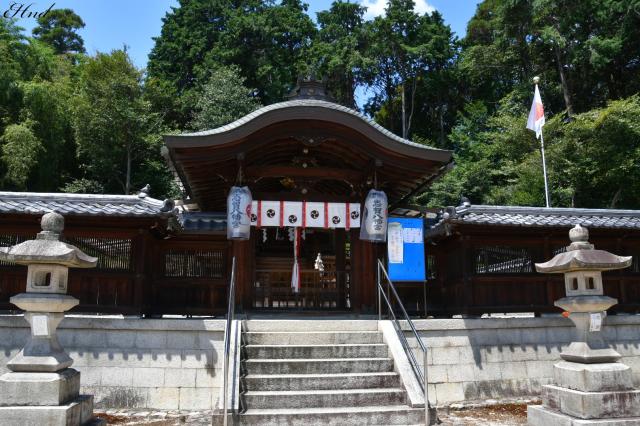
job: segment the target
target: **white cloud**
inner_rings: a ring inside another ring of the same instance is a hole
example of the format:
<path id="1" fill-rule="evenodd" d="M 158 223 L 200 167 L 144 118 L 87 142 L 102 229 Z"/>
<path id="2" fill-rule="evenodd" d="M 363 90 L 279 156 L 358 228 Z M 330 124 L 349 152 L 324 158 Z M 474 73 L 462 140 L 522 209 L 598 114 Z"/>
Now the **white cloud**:
<path id="1" fill-rule="evenodd" d="M 421 15 L 426 14 L 430 14 L 434 12 L 436 10 L 434 6 L 430 5 L 426 0 L 414 0 L 415 4 L 414 9 L 415 12 Z"/>
<path id="2" fill-rule="evenodd" d="M 378 16 L 381 16 L 385 14 L 385 9 L 387 6 L 388 0 L 360 0 L 361 5 L 367 8 L 365 19 L 372 19 Z M 425 0 L 414 0 L 414 11 L 421 15 L 426 14 L 430 14 L 436 10 L 436 9 Z"/>

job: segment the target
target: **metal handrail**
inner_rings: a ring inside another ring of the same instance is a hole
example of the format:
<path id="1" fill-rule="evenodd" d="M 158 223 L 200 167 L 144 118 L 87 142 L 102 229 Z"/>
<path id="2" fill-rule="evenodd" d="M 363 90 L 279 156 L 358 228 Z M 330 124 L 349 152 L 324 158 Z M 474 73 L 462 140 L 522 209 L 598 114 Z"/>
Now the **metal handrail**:
<path id="1" fill-rule="evenodd" d="M 227 426 L 228 422 L 228 400 L 229 368 L 230 349 L 231 341 L 231 329 L 235 315 L 235 286 L 236 264 L 236 258 L 233 256 L 229 290 L 229 294 L 227 315 L 224 338 L 224 355 L 223 378 L 223 425 Z"/>
<path id="2" fill-rule="evenodd" d="M 430 426 L 430 414 L 429 410 L 430 406 L 428 398 L 428 382 L 427 365 L 428 361 L 426 345 L 422 342 L 412 321 L 406 311 L 393 283 L 380 259 L 378 259 L 377 277 L 378 295 L 378 319 L 382 320 L 382 299 L 386 302 L 390 318 L 392 319 L 404 350 L 408 357 L 413 370 L 420 383 L 423 388 L 424 395 L 425 415 L 425 424 Z M 420 349 L 423 351 L 423 373 L 420 369 L 414 354 L 410 347 L 400 323 L 389 300 L 390 296 L 386 294 L 382 286 L 381 275 L 382 271 L 387 282 L 387 290 L 391 290 L 391 293 L 400 308 L 404 320 L 408 323 Z"/>

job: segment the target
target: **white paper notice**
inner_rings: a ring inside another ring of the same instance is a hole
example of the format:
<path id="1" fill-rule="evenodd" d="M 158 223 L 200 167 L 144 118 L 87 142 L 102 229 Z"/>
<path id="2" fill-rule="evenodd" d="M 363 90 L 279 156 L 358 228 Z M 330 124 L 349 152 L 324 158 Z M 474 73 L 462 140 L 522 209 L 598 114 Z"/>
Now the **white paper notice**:
<path id="1" fill-rule="evenodd" d="M 590 316 L 590 332 L 596 332 L 601 330 L 602 321 L 602 317 L 601 313 L 591 313 Z"/>
<path id="2" fill-rule="evenodd" d="M 403 263 L 403 228 L 401 224 L 397 222 L 390 222 L 388 225 L 388 239 L 387 237 L 388 245 L 388 253 L 389 263 L 399 264 Z"/>
<path id="3" fill-rule="evenodd" d="M 47 322 L 47 317 L 44 315 L 32 315 L 32 324 L 33 336 L 49 336 Z"/>
<path id="4" fill-rule="evenodd" d="M 403 241 L 406 243 L 423 243 L 423 233 L 421 228 L 403 228 Z"/>

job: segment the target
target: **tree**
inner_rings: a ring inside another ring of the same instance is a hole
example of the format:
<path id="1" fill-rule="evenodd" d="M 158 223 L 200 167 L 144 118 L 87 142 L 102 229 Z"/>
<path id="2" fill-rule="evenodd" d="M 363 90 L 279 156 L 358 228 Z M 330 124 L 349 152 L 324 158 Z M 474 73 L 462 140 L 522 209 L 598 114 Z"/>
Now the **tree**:
<path id="1" fill-rule="evenodd" d="M 181 0 L 179 5 L 164 17 L 161 35 L 155 39 L 155 45 L 149 56 L 148 75 L 153 84 L 178 99 L 175 106 L 180 113 L 173 115 L 175 122 L 166 123 L 182 128 L 191 120 L 194 94 L 209 78 L 211 70 L 222 66 L 237 65 L 248 86 L 257 88 L 257 96 L 267 104 L 281 101 L 296 80 L 300 70 L 304 68 L 303 51 L 308 47 L 315 32 L 315 26 L 306 13 L 306 6 L 298 0 L 284 0 L 278 4 L 272 1 L 248 0 L 233 1 L 229 0 Z M 154 111 L 162 111 L 165 98 L 159 95 L 153 100 Z"/>
<path id="2" fill-rule="evenodd" d="M 43 42 L 53 47 L 56 54 L 81 53 L 85 52 L 83 39 L 76 31 L 85 27 L 84 21 L 70 9 L 55 9 L 50 11 L 45 15 L 38 18 L 38 25 L 32 31 L 34 36 Z"/>
<path id="3" fill-rule="evenodd" d="M 105 191 L 129 194 L 134 188 L 133 184 L 142 186 L 146 183 L 138 180 L 139 169 L 143 168 L 146 161 L 159 156 L 159 145 L 151 136 L 160 129 L 158 117 L 150 111 L 150 104 L 143 98 L 142 87 L 142 72 L 136 69 L 125 51 L 116 49 L 109 54 L 98 53 L 95 58 L 90 58 L 82 65 L 78 94 L 75 99 L 73 119 L 79 158 L 83 164 L 86 180 L 99 182 Z"/>
<path id="4" fill-rule="evenodd" d="M 317 17 L 319 30 L 308 53 L 308 62 L 312 64 L 311 68 L 314 74 L 327 78 L 328 87 L 334 96 L 337 102 L 356 109 L 355 94 L 356 87 L 363 83 L 363 69 L 372 66 L 366 52 L 368 40 L 363 17 L 366 9 L 358 4 L 341 1 L 334 1 L 329 10 L 318 12 Z"/>
<path id="5" fill-rule="evenodd" d="M 450 28 L 445 25 L 441 15 L 437 13 L 419 15 L 413 11 L 414 5 L 413 0 L 391 0 L 388 4 L 385 16 L 377 17 L 369 26 L 371 42 L 369 56 L 373 57 L 376 64 L 367 71 L 366 80 L 374 89 L 375 93 L 366 106 L 366 110 L 376 118 L 379 122 L 392 130 L 398 129 L 398 133 L 405 138 L 409 138 L 415 125 L 414 118 L 418 109 L 424 110 L 422 117 L 429 117 L 430 120 L 421 119 L 418 124 L 426 131 L 421 137 L 431 139 L 434 133 L 438 133 L 440 144 L 445 145 L 446 133 L 450 126 L 446 121 L 455 116 L 455 108 L 447 108 L 453 105 L 451 101 L 457 94 L 449 93 L 447 87 L 455 87 L 451 72 L 455 65 L 455 58 L 457 54 L 457 43 Z"/>
<path id="6" fill-rule="evenodd" d="M 260 102 L 253 94 L 256 89 L 249 89 L 244 85 L 245 79 L 239 76 L 239 67 L 221 67 L 213 71 L 208 81 L 198 93 L 194 117 L 190 126 L 195 130 L 206 130 L 216 128 L 238 119 L 260 107 Z"/>

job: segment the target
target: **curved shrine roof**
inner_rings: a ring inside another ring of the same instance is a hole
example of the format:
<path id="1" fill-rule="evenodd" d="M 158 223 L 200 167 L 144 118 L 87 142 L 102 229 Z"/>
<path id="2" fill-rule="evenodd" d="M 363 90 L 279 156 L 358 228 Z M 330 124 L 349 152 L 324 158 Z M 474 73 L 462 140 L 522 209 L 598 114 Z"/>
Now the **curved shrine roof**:
<path id="1" fill-rule="evenodd" d="M 351 127 L 362 132 L 384 147 L 402 152 L 407 155 L 413 155 L 437 161 L 447 162 L 451 159 L 452 151 L 439 149 L 416 143 L 398 136 L 359 112 L 338 104 L 321 100 L 305 99 L 298 99 L 273 104 L 263 107 L 229 124 L 211 130 L 173 135 L 166 135 L 165 140 L 168 148 L 179 148 L 198 147 L 224 144 L 246 136 L 260 128 L 268 125 L 275 121 L 292 120 L 311 120 L 328 121 Z"/>
<path id="2" fill-rule="evenodd" d="M 164 136 L 169 161 L 189 193 L 203 210 L 224 211 L 227 190 L 236 180 L 240 166 L 252 192 L 292 198 L 305 196 L 307 200 L 327 201 L 332 197 L 344 197 L 360 201 L 376 177 L 381 188 L 387 192 L 392 203 L 400 200 L 441 173 L 451 159 L 451 151 L 433 148 L 399 137 L 357 111 L 332 102 L 316 99 L 295 99 L 263 107 L 227 125 L 211 130 Z"/>

